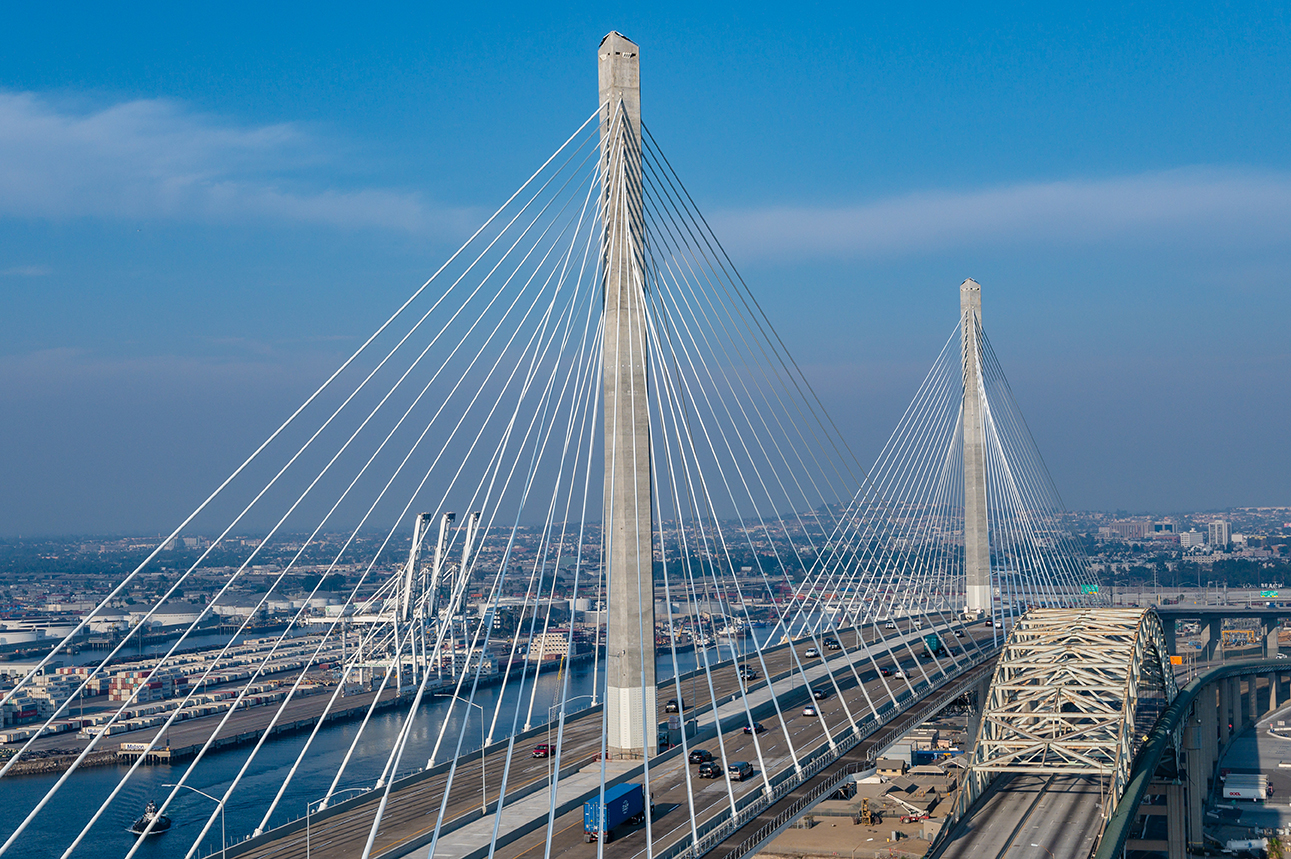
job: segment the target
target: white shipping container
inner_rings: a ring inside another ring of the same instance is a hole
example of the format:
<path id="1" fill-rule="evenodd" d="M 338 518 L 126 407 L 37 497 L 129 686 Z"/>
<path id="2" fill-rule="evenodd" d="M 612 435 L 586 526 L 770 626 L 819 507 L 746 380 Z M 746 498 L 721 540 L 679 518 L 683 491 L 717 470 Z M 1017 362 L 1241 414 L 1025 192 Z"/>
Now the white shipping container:
<path id="1" fill-rule="evenodd" d="M 1241 784 L 1233 785 L 1226 782 L 1222 789 L 1222 796 L 1227 799 L 1262 800 L 1267 799 L 1267 785 Z"/>

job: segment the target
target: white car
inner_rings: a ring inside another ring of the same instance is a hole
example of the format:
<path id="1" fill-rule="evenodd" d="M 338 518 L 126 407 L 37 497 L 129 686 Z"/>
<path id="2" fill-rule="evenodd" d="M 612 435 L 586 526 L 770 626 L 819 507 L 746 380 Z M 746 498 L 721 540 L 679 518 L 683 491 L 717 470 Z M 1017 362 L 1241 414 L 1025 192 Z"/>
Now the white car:
<path id="1" fill-rule="evenodd" d="M 808 705 L 803 708 L 803 716 L 810 717 L 814 717 L 819 715 L 817 708 L 813 705 Z"/>
<path id="2" fill-rule="evenodd" d="M 893 672 L 893 676 L 897 678 L 906 679 L 907 675 L 903 670 L 898 668 Z"/>

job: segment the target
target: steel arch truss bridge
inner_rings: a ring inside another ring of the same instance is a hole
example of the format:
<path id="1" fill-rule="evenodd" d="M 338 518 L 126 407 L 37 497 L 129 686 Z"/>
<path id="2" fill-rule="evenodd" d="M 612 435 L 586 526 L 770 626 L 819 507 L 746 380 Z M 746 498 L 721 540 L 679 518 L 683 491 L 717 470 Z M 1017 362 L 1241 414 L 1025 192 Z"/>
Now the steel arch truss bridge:
<path id="1" fill-rule="evenodd" d="M 971 787 L 960 800 L 965 810 L 998 773 L 1018 773 L 1038 775 L 1093 775 L 1111 778 L 1110 805 L 1114 805 L 1128 781 L 1133 759 L 1149 728 L 1179 692 L 1168 659 L 1161 622 L 1151 609 L 1034 610 L 1019 620 L 1004 646 L 983 711 L 979 736 L 973 752 Z"/>

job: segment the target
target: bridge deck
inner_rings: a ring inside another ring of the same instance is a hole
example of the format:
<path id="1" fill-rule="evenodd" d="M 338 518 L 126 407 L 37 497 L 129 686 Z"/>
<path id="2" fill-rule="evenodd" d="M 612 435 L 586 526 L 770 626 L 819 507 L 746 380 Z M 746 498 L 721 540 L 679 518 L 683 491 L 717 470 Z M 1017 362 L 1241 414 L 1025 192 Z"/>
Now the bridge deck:
<path id="1" fill-rule="evenodd" d="M 802 716 L 801 706 L 786 709 L 786 728 L 799 756 L 826 743 L 823 720 L 835 734 L 847 723 L 842 699 L 856 716 L 865 705 L 865 694 L 876 700 L 883 694 L 883 679 L 872 670 L 860 672 L 866 690 L 864 695 L 849 675 L 848 683 L 839 678 L 840 695 L 821 701 L 821 718 Z M 656 815 L 650 830 L 656 852 L 686 836 L 691 823 L 685 781 L 685 764 L 678 759 L 657 771 L 652 768 L 651 781 L 655 793 Z M 704 823 L 730 809 L 725 779 L 706 782 L 693 777 L 696 806 L 696 822 L 702 835 Z M 780 809 L 794 803 L 826 775 L 819 775 L 804 782 L 776 803 L 718 843 L 738 844 L 776 817 Z M 576 809 L 557 819 L 552 844 L 553 854 L 579 850 L 582 839 L 582 809 Z M 764 758 L 772 772 L 779 772 L 792 765 L 784 732 L 767 722 L 769 730 L 761 739 Z M 535 859 L 543 854 L 547 834 L 540 829 L 497 851 L 498 859 Z M 727 760 L 756 760 L 752 739 L 737 729 L 723 734 Z M 613 843 L 615 856 L 645 856 L 647 828 L 641 826 Z M 833 766 L 843 766 L 866 759 L 874 744 L 862 741 Z M 733 784 L 736 801 L 756 792 L 762 782 L 752 781 Z M 716 742 L 694 744 L 719 754 Z M 897 663 L 909 673 L 914 661 L 906 659 Z M 588 856 L 595 856 L 595 846 L 581 847 Z"/>
<path id="2" fill-rule="evenodd" d="M 1091 854 L 1103 823 L 1099 805 L 1105 789 L 1094 776 L 1060 776 L 1002 775 L 970 818 L 962 823 L 956 837 L 947 843 L 938 859 L 1035 859 L 1040 856 L 1058 859 L 1084 859 Z"/>
<path id="3" fill-rule="evenodd" d="M 910 680 L 879 676 L 867 659 L 857 667 L 866 692 L 862 693 L 840 653 L 826 661 L 804 660 L 812 685 L 838 686 L 821 705 L 821 718 L 802 716 L 802 706 L 808 697 L 805 686 L 779 696 L 789 737 L 774 717 L 759 717 L 769 729 L 758 737 L 767 769 L 773 774 L 792 765 L 788 742 L 799 758 L 824 743 L 826 725 L 835 736 L 849 725 L 843 700 L 858 722 L 870 715 L 866 694 L 880 707 L 892 700 L 887 692 L 905 693 L 927 673 L 936 674 L 932 661 L 912 658 L 902 645 L 900 660 L 874 653 L 881 667 L 903 667 Z M 479 753 L 458 762 L 435 856 L 467 857 L 492 841 L 497 793 L 506 761 L 506 746 L 489 751 L 485 763 L 490 815 L 482 816 Z M 545 844 L 550 760 L 529 757 L 531 740 L 515 748 L 508 777 L 507 802 L 499 832 L 512 832 L 509 844 L 500 836 L 497 858 L 542 856 Z M 556 818 L 552 850 L 583 849 L 581 797 L 600 786 L 600 766 L 593 759 L 600 746 L 601 714 L 597 711 L 566 721 L 558 804 L 575 803 Z M 372 853 L 385 858 L 425 854 L 441 806 L 447 775 L 438 774 L 393 790 Z M 753 739 L 741 732 L 746 720 L 735 665 L 728 663 L 712 671 L 723 731 L 724 756 L 716 740 L 710 707 L 698 717 L 701 741 L 690 740 L 690 748 L 706 748 L 725 761 L 747 760 L 759 767 Z M 657 849 L 683 836 L 689 828 L 685 761 L 676 753 L 652 760 L 650 781 L 657 809 L 651 832 Z M 310 826 L 308 854 L 319 859 L 360 856 L 378 803 L 374 797 Z M 306 832 L 284 831 L 240 846 L 235 855 L 260 858 L 289 859 L 306 856 Z M 690 767 L 699 822 L 730 809 L 725 779 L 700 781 Z M 644 850 L 646 833 L 644 826 L 622 830 L 612 844 L 616 855 L 631 855 Z M 793 667 L 789 649 L 785 645 L 765 651 L 766 665 L 773 677 L 787 672 Z M 958 650 L 992 634 L 992 629 L 976 627 L 972 639 L 945 638 L 963 662 Z M 755 778 L 732 785 L 736 801 L 764 785 L 760 771 Z M 917 639 L 925 630 L 905 629 L 887 633 L 889 642 L 906 641 L 918 651 Z M 749 693 L 749 708 L 768 703 L 771 697 L 764 680 Z M 700 677 L 692 701 L 708 698 L 705 679 Z M 671 683 L 660 686 L 660 700 L 676 695 Z M 873 651 L 880 639 L 878 630 L 863 637 Z M 624 762 L 610 762 L 607 779 L 623 769 Z M 843 641 L 856 653 L 853 632 Z M 513 801 L 528 788 L 531 795 Z"/>

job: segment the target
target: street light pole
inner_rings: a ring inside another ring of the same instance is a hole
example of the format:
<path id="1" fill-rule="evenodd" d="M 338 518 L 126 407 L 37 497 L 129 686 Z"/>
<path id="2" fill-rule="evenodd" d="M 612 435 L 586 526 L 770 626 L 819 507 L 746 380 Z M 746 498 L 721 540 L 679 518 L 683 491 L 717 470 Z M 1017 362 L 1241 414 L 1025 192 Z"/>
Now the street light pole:
<path id="1" fill-rule="evenodd" d="M 456 695 L 450 696 L 434 696 L 448 698 L 453 701 L 461 701 L 469 706 L 479 709 L 481 714 L 481 772 L 482 788 L 481 815 L 487 815 L 487 797 L 485 743 L 485 720 L 484 709 L 481 705 L 462 699 Z M 452 705 L 450 703 L 450 714 Z"/>
<path id="2" fill-rule="evenodd" d="M 199 794 L 217 803 L 219 809 L 221 821 L 221 855 L 222 859 L 226 859 L 227 855 L 227 846 L 225 822 L 225 806 L 224 801 L 196 788 L 187 785 L 171 783 L 164 783 L 161 787 L 179 787 L 184 788 Z"/>
<path id="3" fill-rule="evenodd" d="M 567 707 L 569 703 L 585 698 L 591 700 L 593 707 L 596 703 L 594 695 L 581 695 L 568 700 L 551 705 L 548 709 L 547 736 L 549 786 L 552 780 L 552 773 L 554 753 L 551 743 L 551 727 L 554 720 L 552 714 L 563 706 Z"/>

